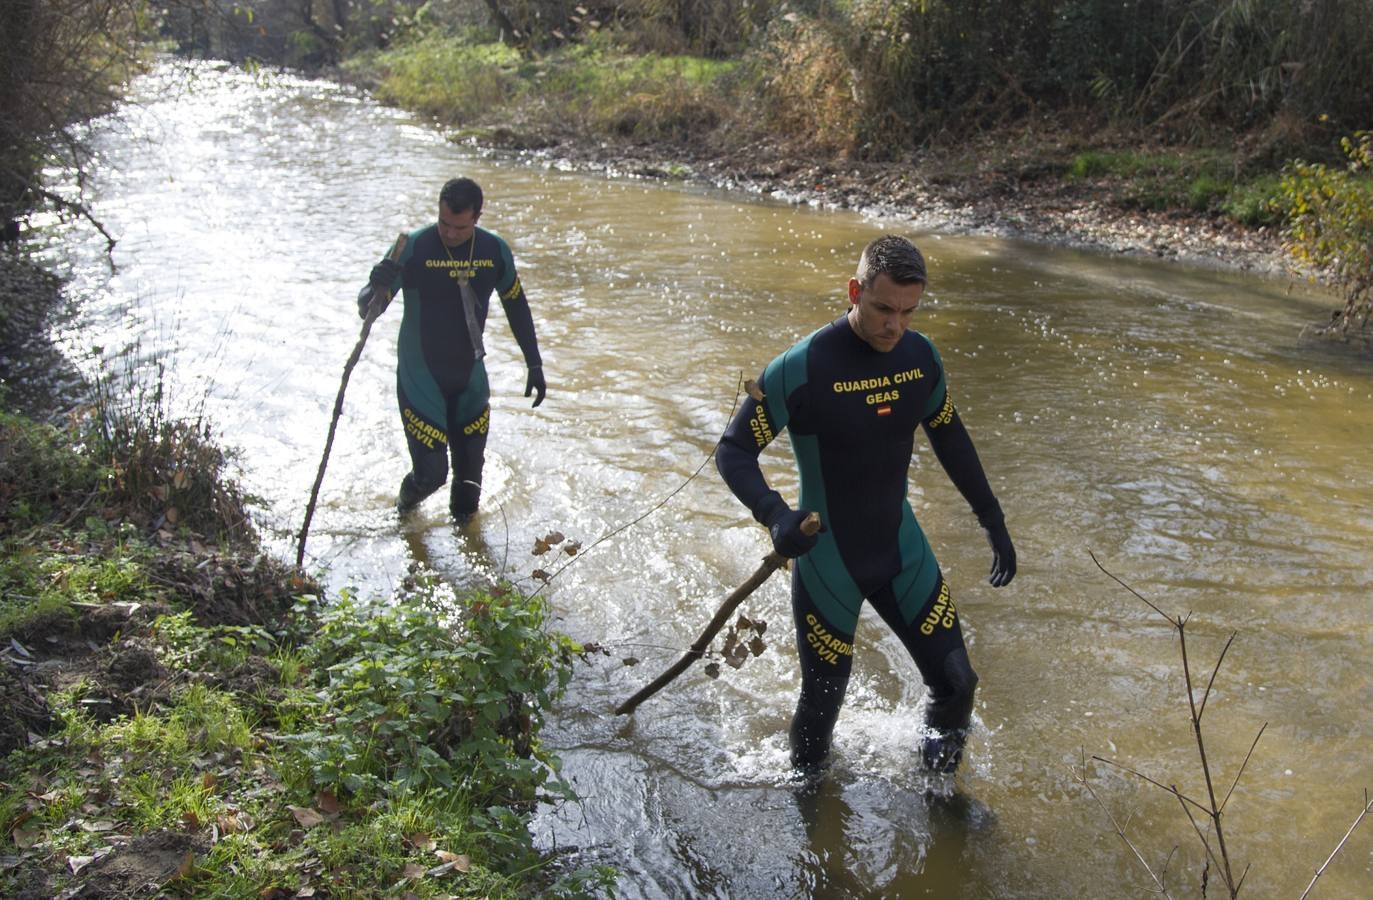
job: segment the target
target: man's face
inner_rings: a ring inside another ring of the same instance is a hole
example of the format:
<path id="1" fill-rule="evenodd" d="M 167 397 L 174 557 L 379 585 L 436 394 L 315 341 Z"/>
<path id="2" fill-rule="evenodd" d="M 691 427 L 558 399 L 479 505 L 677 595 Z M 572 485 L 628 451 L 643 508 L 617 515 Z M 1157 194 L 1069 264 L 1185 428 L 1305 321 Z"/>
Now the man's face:
<path id="1" fill-rule="evenodd" d="M 898 284 L 884 273 L 878 275 L 870 287 L 863 289 L 855 278 L 849 280 L 849 295 L 852 306 L 848 314 L 849 322 L 855 334 L 879 352 L 888 352 L 894 348 L 907 329 L 910 317 L 918 307 L 925 288 L 924 283 Z"/>
<path id="2" fill-rule="evenodd" d="M 451 211 L 444 202 L 439 203 L 438 230 L 441 241 L 449 249 L 454 249 L 470 240 L 474 232 L 480 213 L 468 209 L 458 213 Z"/>

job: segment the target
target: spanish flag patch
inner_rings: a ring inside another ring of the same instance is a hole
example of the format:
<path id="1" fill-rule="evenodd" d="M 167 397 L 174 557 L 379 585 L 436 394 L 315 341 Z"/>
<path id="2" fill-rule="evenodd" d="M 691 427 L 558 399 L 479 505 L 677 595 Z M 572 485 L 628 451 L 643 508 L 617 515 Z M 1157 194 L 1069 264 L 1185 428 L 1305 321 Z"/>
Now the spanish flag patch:
<path id="1" fill-rule="evenodd" d="M 893 408 L 888 404 L 882 404 L 884 405 L 877 406 L 875 410 L 878 416 L 885 416 L 891 414 Z"/>

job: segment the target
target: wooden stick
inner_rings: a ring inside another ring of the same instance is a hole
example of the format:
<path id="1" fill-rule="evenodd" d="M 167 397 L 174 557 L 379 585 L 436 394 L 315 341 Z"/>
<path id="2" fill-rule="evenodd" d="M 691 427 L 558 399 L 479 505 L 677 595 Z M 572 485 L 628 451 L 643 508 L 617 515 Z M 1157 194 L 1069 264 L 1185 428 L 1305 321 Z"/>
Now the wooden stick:
<path id="1" fill-rule="evenodd" d="M 298 539 L 296 567 L 302 567 L 307 536 L 343 406 L 344 395 L 352 371 L 359 360 L 373 323 L 391 299 L 391 290 L 382 288 L 374 288 L 362 326 L 360 335 L 345 365 L 337 395 L 323 453 L 313 485 Z M 387 258 L 398 262 L 407 243 L 407 235 L 401 232 Z"/>
<path id="2" fill-rule="evenodd" d="M 631 714 L 639 705 L 671 682 L 696 660 L 702 658 L 714 637 L 724 626 L 740 603 L 760 585 L 767 580 L 774 571 L 785 566 L 787 559 L 775 551 L 766 556 L 757 570 L 742 584 L 725 599 L 706 628 L 683 656 L 667 670 L 615 709 L 617 715 Z M 801 531 L 808 536 L 816 534 L 820 530 L 821 524 L 817 513 L 811 512 L 802 523 Z"/>

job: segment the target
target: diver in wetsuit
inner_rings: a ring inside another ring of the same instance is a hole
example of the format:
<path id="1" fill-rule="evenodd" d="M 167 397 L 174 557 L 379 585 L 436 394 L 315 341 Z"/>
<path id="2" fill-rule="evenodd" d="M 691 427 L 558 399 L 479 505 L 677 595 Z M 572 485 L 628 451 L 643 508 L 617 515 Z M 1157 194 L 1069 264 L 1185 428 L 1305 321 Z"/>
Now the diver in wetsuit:
<path id="1" fill-rule="evenodd" d="M 412 467 L 401 483 L 396 508 L 406 513 L 446 482 L 451 452 L 453 473 L 449 510 L 457 522 L 465 522 L 478 510 L 490 411 L 483 334 L 491 295 L 496 292 L 528 368 L 524 397 L 534 394 L 534 408 L 545 399 L 546 385 L 532 317 L 508 244 L 496 234 L 477 227 L 483 204 L 482 189 L 469 178 L 449 180 L 440 191 L 437 223 L 411 233 L 399 260 L 384 259 L 371 269 L 368 285 L 358 295 L 359 315 L 365 318 L 374 289 L 402 290 L 404 304 L 398 345 L 397 394 Z"/>
<path id="2" fill-rule="evenodd" d="M 921 672 L 929 694 L 921 758 L 932 772 L 954 772 L 970 725 L 977 677 L 969 662 L 955 606 L 932 551 L 907 501 L 907 476 L 916 428 L 923 427 L 941 464 L 984 528 L 993 553 L 989 583 L 999 587 L 1011 582 L 1016 570 L 1015 551 L 1000 507 L 949 394 L 940 357 L 929 338 L 906 327 L 926 287 L 926 264 L 918 249 L 906 239 L 889 234 L 868 244 L 848 285 L 850 310 L 772 360 L 759 380 L 764 400 L 748 398 L 728 427 L 716 452 L 718 470 L 732 491 L 770 532 L 775 551 L 795 560 L 791 592 L 802 678 L 801 692 L 789 734 L 793 766 L 806 773 L 822 769 L 847 686 L 860 607 L 865 598 L 900 639 Z M 758 455 L 785 427 L 800 472 L 800 495 L 796 510 L 765 483 Z M 807 537 L 799 527 L 809 511 L 818 512 L 825 530 Z"/>

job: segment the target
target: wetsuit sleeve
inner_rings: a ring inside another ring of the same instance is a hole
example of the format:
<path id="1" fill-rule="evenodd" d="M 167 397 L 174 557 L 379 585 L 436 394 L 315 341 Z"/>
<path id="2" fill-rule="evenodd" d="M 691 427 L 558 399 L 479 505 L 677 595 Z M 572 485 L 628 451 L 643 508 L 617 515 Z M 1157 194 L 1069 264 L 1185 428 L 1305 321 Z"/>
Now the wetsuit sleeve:
<path id="1" fill-rule="evenodd" d="M 531 311 L 521 285 L 509 246 L 502 241 L 500 247 L 505 273 L 496 286 L 505 315 L 524 358 L 527 368 L 541 367 L 541 358 Z"/>
<path id="2" fill-rule="evenodd" d="M 769 527 L 777 516 L 789 509 L 788 505 L 779 493 L 767 485 L 758 460 L 762 451 L 786 425 L 790 415 L 788 406 L 796 396 L 783 398 L 783 389 L 777 374 L 780 368 L 777 360 L 765 372 L 760 381 L 766 394 L 762 401 L 748 396 L 727 427 L 716 450 L 717 468 L 727 486 L 761 524 Z"/>
<path id="3" fill-rule="evenodd" d="M 971 438 L 961 420 L 946 389 L 943 400 L 934 414 L 926 418 L 922 424 L 937 458 L 955 486 L 971 507 L 983 527 L 988 528 L 1005 523 L 1003 513 L 989 483 Z"/>

